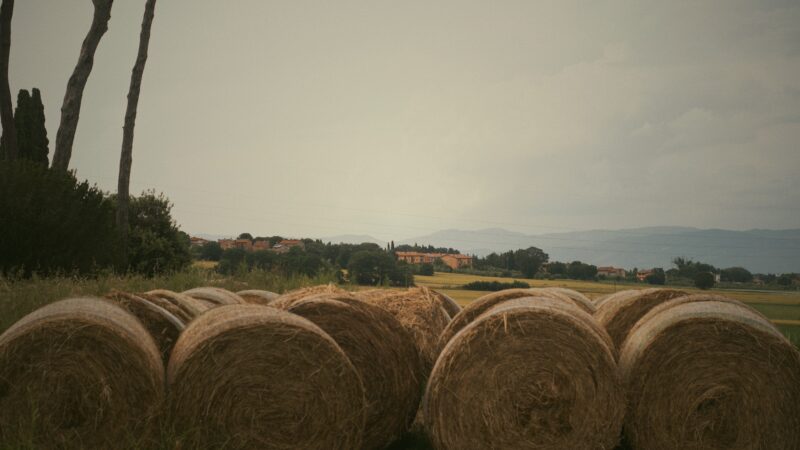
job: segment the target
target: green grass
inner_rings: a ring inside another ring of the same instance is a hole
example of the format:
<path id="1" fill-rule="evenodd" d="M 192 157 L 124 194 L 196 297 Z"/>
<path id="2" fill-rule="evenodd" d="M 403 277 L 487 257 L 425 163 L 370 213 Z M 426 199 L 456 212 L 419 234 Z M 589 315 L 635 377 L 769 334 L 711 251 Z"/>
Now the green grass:
<path id="1" fill-rule="evenodd" d="M 299 287 L 334 282 L 333 274 L 325 274 L 315 277 L 298 276 L 287 277 L 264 271 L 255 271 L 233 276 L 222 276 L 212 270 L 200 267 L 191 267 L 181 272 L 149 278 L 138 275 L 121 275 L 107 274 L 90 278 L 59 277 L 19 279 L 0 278 L 0 333 L 27 314 L 44 305 L 61 299 L 78 296 L 101 296 L 113 290 L 132 292 L 143 292 L 155 289 L 167 289 L 179 292 L 199 286 L 217 286 L 233 291 L 249 289 L 263 289 L 279 293 Z"/>

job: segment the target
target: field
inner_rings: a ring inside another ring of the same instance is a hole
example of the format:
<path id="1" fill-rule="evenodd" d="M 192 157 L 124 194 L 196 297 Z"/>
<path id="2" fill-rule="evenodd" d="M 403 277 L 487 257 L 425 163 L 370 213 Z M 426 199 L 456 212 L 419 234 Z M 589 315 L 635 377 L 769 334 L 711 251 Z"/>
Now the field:
<path id="1" fill-rule="evenodd" d="M 686 288 L 679 288 L 687 291 L 711 293 L 728 296 L 746 303 L 758 310 L 772 320 L 785 335 L 800 347 L 800 291 L 770 291 L 715 289 L 704 291 Z M 464 306 L 487 292 L 465 290 L 461 286 L 473 281 L 489 281 L 512 282 L 511 278 L 490 277 L 464 274 L 438 272 L 433 276 L 415 276 L 416 284 L 439 290 Z M 596 282 L 569 280 L 521 280 L 527 282 L 533 287 L 563 287 L 576 290 L 592 298 L 628 289 L 643 289 L 649 285 L 630 283 Z"/>

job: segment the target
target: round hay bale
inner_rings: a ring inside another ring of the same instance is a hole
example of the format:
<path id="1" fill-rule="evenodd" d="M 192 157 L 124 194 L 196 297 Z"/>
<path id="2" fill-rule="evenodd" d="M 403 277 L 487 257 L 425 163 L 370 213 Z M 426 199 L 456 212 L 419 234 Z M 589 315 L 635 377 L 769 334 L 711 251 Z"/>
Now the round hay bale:
<path id="1" fill-rule="evenodd" d="M 170 303 L 179 309 L 184 317 L 186 317 L 185 323 L 189 322 L 204 312 L 216 306 L 216 305 L 210 302 L 192 297 L 184 294 L 175 292 L 168 290 L 159 289 L 148 291 L 146 294 L 151 297 L 159 298 Z"/>
<path id="2" fill-rule="evenodd" d="M 601 296 L 595 299 L 593 302 L 597 308 L 603 303 L 609 299 L 616 297 L 622 297 L 626 296 L 635 295 L 641 290 L 637 289 L 631 289 L 629 290 L 625 290 L 619 291 Z"/>
<path id="3" fill-rule="evenodd" d="M 675 298 L 662 303 L 654 307 L 639 320 L 644 321 L 649 320 L 649 317 L 660 313 L 665 310 L 675 306 L 688 303 L 714 301 L 718 302 L 735 304 L 743 308 L 749 309 L 752 312 L 762 317 L 765 321 L 770 322 L 770 319 L 757 310 L 746 304 L 738 300 L 716 294 L 711 294 L 702 293 L 698 294 L 691 294 Z"/>
<path id="4" fill-rule="evenodd" d="M 331 283 L 329 284 L 300 288 L 284 293 L 274 300 L 286 304 L 290 304 L 297 299 L 300 299 L 320 294 L 348 294 L 348 292 Z"/>
<path id="5" fill-rule="evenodd" d="M 211 448 L 352 449 L 361 447 L 365 416 L 364 390 L 356 369 L 332 338 L 307 319 L 273 308 L 256 305 L 227 305 L 209 310 L 193 321 L 179 338 L 168 367 L 167 378 L 170 389 L 170 406 L 175 432 L 186 437 L 186 448 Z"/>
<path id="6" fill-rule="evenodd" d="M 425 424 L 435 448 L 594 449 L 613 449 L 618 442 L 624 414 L 624 397 L 612 350 L 608 344 L 610 340 L 588 314 L 573 304 L 547 297 L 522 297 L 495 305 L 459 332 L 444 349 L 431 374 L 423 403 Z"/>
<path id="7" fill-rule="evenodd" d="M 332 337 L 348 357 L 359 374 L 364 385 L 366 402 L 366 421 L 362 449 L 382 449 L 395 440 L 408 430 L 417 410 L 422 393 L 424 376 L 419 358 L 412 338 L 393 315 L 379 307 L 347 296 L 332 294 L 322 294 L 297 300 L 287 310 L 311 321 Z"/>
<path id="8" fill-rule="evenodd" d="M 462 329 L 482 314 L 494 306 L 501 303 L 518 298 L 534 296 L 540 297 L 542 296 L 555 299 L 579 307 L 585 311 L 590 312 L 584 302 L 575 300 L 561 293 L 555 291 L 544 289 L 516 288 L 493 292 L 480 297 L 469 304 L 452 320 L 440 334 L 437 344 L 437 348 L 441 351 L 453 337 Z"/>
<path id="9" fill-rule="evenodd" d="M 628 409 L 625 426 L 626 439 L 635 448 L 658 450 L 677 449 L 800 449 L 800 353 L 775 327 L 751 310 L 731 302 L 701 301 L 675 305 L 640 320 L 632 330 L 621 351 L 620 370 L 628 392 Z"/>
<path id="10" fill-rule="evenodd" d="M 245 300 L 245 302 L 253 304 L 268 305 L 272 301 L 278 298 L 279 294 L 272 292 L 264 290 L 243 290 L 236 293 Z"/>
<path id="11" fill-rule="evenodd" d="M 114 291 L 105 297 L 118 304 L 131 313 L 143 324 L 155 341 L 159 349 L 164 365 L 168 362 L 172 350 L 178 337 L 185 327 L 185 323 L 163 308 L 142 297 L 132 294 L 118 291 Z"/>
<path id="12" fill-rule="evenodd" d="M 185 314 L 181 308 L 170 301 L 161 297 L 155 296 L 151 296 L 145 292 L 144 294 L 140 293 L 135 295 L 145 300 L 166 310 L 186 324 L 192 318 Z"/>
<path id="13" fill-rule="evenodd" d="M 439 304 L 448 314 L 451 319 L 457 315 L 462 309 L 452 298 L 442 293 L 432 289 L 429 289 L 433 296 L 437 300 Z M 423 289 L 428 289 L 428 288 L 423 287 Z"/>
<path id="14" fill-rule="evenodd" d="M 22 318 L 0 336 L 0 442 L 4 448 L 92 448 L 149 447 L 155 426 L 155 419 L 164 396 L 164 369 L 158 349 L 152 337 L 137 319 L 119 306 L 105 300 L 93 298 L 73 298 L 49 304 Z"/>
<path id="15" fill-rule="evenodd" d="M 383 308 L 392 314 L 403 326 L 412 337 L 422 362 L 424 373 L 429 373 L 438 355 L 438 337 L 450 321 L 449 316 L 429 289 L 412 288 L 404 291 L 388 290 L 382 290 L 383 296 L 372 292 L 362 297 L 358 291 L 355 297 Z"/>
<path id="16" fill-rule="evenodd" d="M 545 291 L 558 293 L 567 297 L 578 306 L 582 309 L 591 314 L 595 313 L 597 308 L 593 302 L 587 297 L 579 292 L 571 289 L 555 287 L 540 288 Z"/>
<path id="17" fill-rule="evenodd" d="M 182 293 L 194 298 L 210 302 L 217 306 L 225 305 L 242 304 L 246 303 L 240 296 L 230 291 L 221 288 L 213 287 L 200 287 L 185 291 Z"/>
<path id="18" fill-rule="evenodd" d="M 672 289 L 655 288 L 640 290 L 629 293 L 625 292 L 616 294 L 605 300 L 598 308 L 595 317 L 601 325 L 605 327 L 617 348 L 621 346 L 633 326 L 649 311 L 656 306 L 669 300 L 688 295 L 684 291 Z"/>

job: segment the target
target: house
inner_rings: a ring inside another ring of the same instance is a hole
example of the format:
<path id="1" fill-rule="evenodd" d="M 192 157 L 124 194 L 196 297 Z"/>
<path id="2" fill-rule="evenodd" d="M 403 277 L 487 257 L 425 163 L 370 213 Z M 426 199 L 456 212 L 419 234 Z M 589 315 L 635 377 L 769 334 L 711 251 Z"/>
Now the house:
<path id="1" fill-rule="evenodd" d="M 597 268 L 597 275 L 600 276 L 610 278 L 624 278 L 626 275 L 626 271 L 621 268 L 616 268 L 612 266 L 602 266 Z"/>
<path id="2" fill-rule="evenodd" d="M 398 261 L 404 261 L 410 264 L 421 264 L 428 263 L 432 264 L 436 259 L 444 255 L 440 253 L 437 253 L 405 252 L 399 251 L 395 253 Z"/>
<path id="3" fill-rule="evenodd" d="M 205 245 L 211 241 L 198 237 L 190 237 L 190 247 L 194 248 L 197 247 L 201 247 Z"/>
<path id="4" fill-rule="evenodd" d="M 441 257 L 442 262 L 454 270 L 465 267 L 471 267 L 473 258 L 472 256 L 460 254 L 446 254 Z"/>
<path id="5" fill-rule="evenodd" d="M 252 242 L 248 239 L 220 239 L 218 242 L 220 246 L 223 250 L 238 248 L 247 251 L 252 251 L 253 247 Z"/>
<path id="6" fill-rule="evenodd" d="M 433 264 L 437 259 L 441 259 L 444 264 L 455 270 L 456 269 L 466 267 L 471 267 L 473 258 L 472 256 L 460 254 L 431 253 L 413 252 L 407 252 L 399 251 L 395 253 L 398 261 L 403 261 L 412 264 Z"/>
<path id="7" fill-rule="evenodd" d="M 253 251 L 263 251 L 268 250 L 271 248 L 270 243 L 268 240 L 257 240 L 253 242 L 252 247 Z"/>
<path id="8" fill-rule="evenodd" d="M 642 269 L 637 272 L 636 277 L 638 281 L 645 281 L 648 276 L 652 275 L 655 271 L 652 269 Z"/>
<path id="9" fill-rule="evenodd" d="M 279 253 L 286 253 L 290 251 L 294 247 L 298 247 L 304 250 L 304 244 L 301 240 L 295 239 L 285 239 L 276 244 L 269 250 Z"/>

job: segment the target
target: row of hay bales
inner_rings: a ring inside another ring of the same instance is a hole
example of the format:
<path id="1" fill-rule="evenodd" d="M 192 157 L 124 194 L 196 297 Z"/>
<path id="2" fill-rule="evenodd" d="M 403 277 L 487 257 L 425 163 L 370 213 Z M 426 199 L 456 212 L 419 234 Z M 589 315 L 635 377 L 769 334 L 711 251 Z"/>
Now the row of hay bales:
<path id="1" fill-rule="evenodd" d="M 184 448 L 379 449 L 387 446 L 414 426 L 423 429 L 436 449 L 524 448 L 540 449 L 612 449 L 619 445 L 640 449 L 800 449 L 800 354 L 763 316 L 733 299 L 662 289 L 623 292 L 593 301 L 569 289 L 514 289 L 488 294 L 462 309 L 448 297 L 425 288 L 347 292 L 330 285 L 297 290 L 280 296 L 264 291 L 231 292 L 214 288 L 199 288 L 180 293 L 161 290 L 138 294 L 113 292 L 104 299 L 69 299 L 49 305 L 20 320 L 0 337 L 0 448 L 25 443 L 35 447 L 140 447 L 174 445 Z"/>

